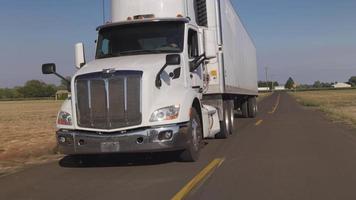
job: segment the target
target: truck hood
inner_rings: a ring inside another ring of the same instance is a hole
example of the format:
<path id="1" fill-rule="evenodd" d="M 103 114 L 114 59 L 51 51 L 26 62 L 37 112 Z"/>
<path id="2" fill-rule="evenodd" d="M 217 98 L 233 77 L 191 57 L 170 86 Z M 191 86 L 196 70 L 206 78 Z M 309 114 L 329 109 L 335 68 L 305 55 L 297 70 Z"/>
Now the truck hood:
<path id="1" fill-rule="evenodd" d="M 96 72 L 100 72 L 105 69 L 126 70 L 133 70 L 149 72 L 158 72 L 162 67 L 165 63 L 165 58 L 167 54 L 153 54 L 148 55 L 141 55 L 125 56 L 117 57 L 102 59 L 98 59 L 88 63 L 79 70 L 76 74 L 76 76 L 79 75 Z"/>

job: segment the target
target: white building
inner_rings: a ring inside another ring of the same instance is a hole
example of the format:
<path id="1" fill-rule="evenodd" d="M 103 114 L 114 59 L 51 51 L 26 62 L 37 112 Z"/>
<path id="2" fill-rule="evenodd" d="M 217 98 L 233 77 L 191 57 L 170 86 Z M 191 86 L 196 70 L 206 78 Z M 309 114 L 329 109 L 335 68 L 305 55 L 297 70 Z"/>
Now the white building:
<path id="1" fill-rule="evenodd" d="M 346 83 L 337 83 L 331 86 L 334 88 L 351 88 L 351 85 Z"/>
<path id="2" fill-rule="evenodd" d="M 258 90 L 260 92 L 265 92 L 270 91 L 270 88 L 268 87 L 259 87 Z"/>
<path id="3" fill-rule="evenodd" d="M 285 86 L 277 86 L 273 89 L 276 91 L 282 91 L 286 90 Z"/>

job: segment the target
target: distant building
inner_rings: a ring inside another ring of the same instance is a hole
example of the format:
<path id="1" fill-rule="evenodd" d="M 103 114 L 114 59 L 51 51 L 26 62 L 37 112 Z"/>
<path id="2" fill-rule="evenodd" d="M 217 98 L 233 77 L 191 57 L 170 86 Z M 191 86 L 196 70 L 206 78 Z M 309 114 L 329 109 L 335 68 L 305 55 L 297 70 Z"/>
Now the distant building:
<path id="1" fill-rule="evenodd" d="M 346 83 L 336 83 L 331 86 L 334 88 L 351 88 L 351 85 Z"/>
<path id="2" fill-rule="evenodd" d="M 273 89 L 277 91 L 282 91 L 286 90 L 285 86 L 277 86 Z"/>
<path id="3" fill-rule="evenodd" d="M 265 92 L 270 91 L 270 88 L 268 87 L 259 87 L 258 90 L 260 92 Z"/>

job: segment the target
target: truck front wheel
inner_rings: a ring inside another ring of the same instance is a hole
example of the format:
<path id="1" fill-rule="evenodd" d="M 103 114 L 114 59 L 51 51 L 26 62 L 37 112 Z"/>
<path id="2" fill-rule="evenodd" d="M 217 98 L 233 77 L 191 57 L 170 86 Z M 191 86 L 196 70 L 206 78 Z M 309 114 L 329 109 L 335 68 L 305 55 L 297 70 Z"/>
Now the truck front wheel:
<path id="1" fill-rule="evenodd" d="M 180 155 L 180 160 L 186 162 L 194 162 L 198 160 L 202 143 L 203 139 L 203 135 L 201 121 L 199 116 L 195 108 L 192 108 L 189 125 L 188 132 L 190 139 L 190 141 L 188 146 Z"/>

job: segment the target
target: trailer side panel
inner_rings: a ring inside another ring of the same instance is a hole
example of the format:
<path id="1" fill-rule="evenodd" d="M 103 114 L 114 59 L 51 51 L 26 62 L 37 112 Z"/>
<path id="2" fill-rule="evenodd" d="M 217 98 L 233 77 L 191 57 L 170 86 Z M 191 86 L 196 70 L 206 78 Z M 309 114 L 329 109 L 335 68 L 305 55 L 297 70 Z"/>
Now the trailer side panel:
<path id="1" fill-rule="evenodd" d="M 212 86 L 211 89 L 215 90 L 208 93 L 217 93 L 217 88 L 220 88 L 220 93 L 225 93 L 243 95 L 258 95 L 257 86 L 257 66 L 256 49 L 253 42 L 245 28 L 241 20 L 230 1 L 231 0 L 217 0 L 215 4 L 219 11 L 216 15 L 218 41 L 222 40 L 219 45 L 221 50 L 222 56 L 219 60 L 220 76 L 225 81 L 219 81 L 220 87 Z M 221 84 L 226 84 L 222 86 Z"/>

